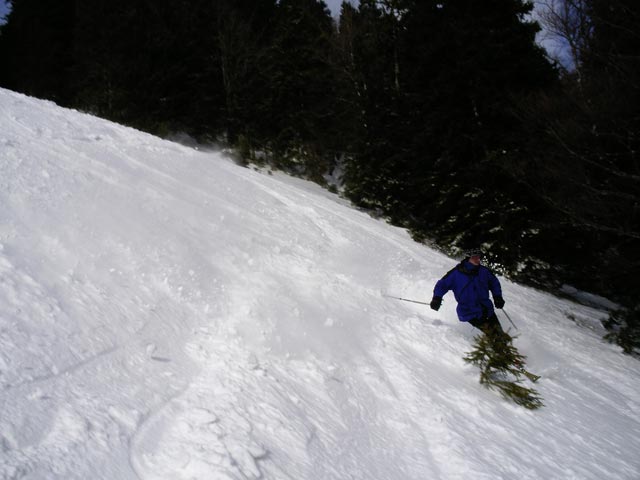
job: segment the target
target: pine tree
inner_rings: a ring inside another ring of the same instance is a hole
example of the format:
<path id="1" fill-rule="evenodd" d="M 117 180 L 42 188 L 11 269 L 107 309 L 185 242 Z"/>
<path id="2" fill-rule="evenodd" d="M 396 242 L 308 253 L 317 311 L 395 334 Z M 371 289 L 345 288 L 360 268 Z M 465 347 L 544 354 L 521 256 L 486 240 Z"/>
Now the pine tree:
<path id="1" fill-rule="evenodd" d="M 406 149 L 406 143 L 402 136 L 404 119 L 400 109 L 400 76 L 398 60 L 398 50 L 399 12 L 375 0 L 362 0 L 357 10 L 344 4 L 340 21 L 340 41 L 344 62 L 344 69 L 350 81 L 351 117 L 355 121 L 345 176 L 346 191 L 350 198 L 358 205 L 381 212 L 399 222 L 408 215 L 401 201 L 400 183 L 397 177 L 407 171 L 403 156 L 398 154 Z"/>
<path id="2" fill-rule="evenodd" d="M 208 134 L 214 137 L 224 131 L 224 99 L 217 32 L 217 3 L 201 0 L 190 2 L 183 0 L 133 3 L 120 0 L 93 0 L 79 4 L 76 38 L 76 89 L 78 106 L 103 116 L 148 130 L 164 133 L 168 130 L 184 130 L 197 136 Z"/>
<path id="3" fill-rule="evenodd" d="M 494 252 L 516 232 L 521 233 L 525 203 L 502 170 L 502 164 L 517 153 L 520 140 L 528 135 L 527 129 L 515 112 L 517 99 L 547 87 L 554 81 L 554 72 L 535 40 L 537 25 L 524 19 L 532 6 L 520 1 L 505 0 L 488 4 L 470 1 L 432 1 L 413 2 L 403 19 L 403 43 L 401 68 L 404 72 L 407 109 L 411 116 L 408 153 L 413 157 L 408 161 L 410 182 L 405 190 L 412 193 L 406 200 L 415 216 L 415 229 L 433 232 L 443 241 L 495 245 Z"/>
<path id="4" fill-rule="evenodd" d="M 269 90 L 267 98 L 269 114 L 267 135 L 271 140 L 271 146 L 281 166 L 293 171 L 303 172 L 317 181 L 331 167 L 333 157 L 332 152 L 326 152 L 327 146 L 332 144 L 333 131 L 332 118 L 335 92 L 333 51 L 335 27 L 329 11 L 325 3 L 319 0 L 283 0 L 278 3 L 273 41 L 267 53 L 266 75 L 269 79 Z"/>
<path id="5" fill-rule="evenodd" d="M 2 86 L 30 95 L 53 100 L 63 105 L 69 105 L 73 94 L 69 87 L 71 78 L 74 23 L 75 19 L 75 0 L 50 1 L 12 0 L 11 11 L 7 18 L 7 22 L 2 28 L 2 35 L 0 39 L 0 61 L 2 65 L 0 80 Z"/>
<path id="6" fill-rule="evenodd" d="M 268 145 L 268 140 L 265 130 L 269 125 L 274 112 L 269 110 L 265 98 L 269 98 L 269 89 L 270 79 L 267 73 L 269 69 L 267 53 L 273 42 L 276 7 L 276 0 L 224 0 L 219 3 L 218 26 L 218 38 L 220 57 L 221 77 L 223 81 L 225 97 L 227 138 L 231 145 L 243 144 L 244 154 L 250 157 L 252 148 Z"/>
<path id="7" fill-rule="evenodd" d="M 548 16 L 563 37 L 569 38 L 573 46 L 575 69 L 565 74 L 561 86 L 534 98 L 522 110 L 531 135 L 521 139 L 519 159 L 511 158 L 510 180 L 530 196 L 530 203 L 538 202 L 543 209 L 538 214 L 537 241 L 532 250 L 538 250 L 553 276 L 580 289 L 599 293 L 623 305 L 624 309 L 613 314 L 607 324 L 611 329 L 610 339 L 617 341 L 626 352 L 638 351 L 640 326 L 636 293 L 640 287 L 636 272 L 640 266 L 637 254 L 640 244 L 640 172 L 637 152 L 640 147 L 640 38 L 636 32 L 640 21 L 640 6 L 638 2 L 623 0 L 584 0 L 577 2 L 559 0 Z M 538 272 L 528 269 L 531 276 L 539 276 Z"/>
<path id="8" fill-rule="evenodd" d="M 608 287 L 611 296 L 624 304 L 626 308 L 613 314 L 608 324 L 622 327 L 613 329 L 609 337 L 622 346 L 625 352 L 640 354 L 640 304 L 636 293 L 640 287 L 636 272 L 640 264 L 636 256 L 640 245 L 640 106 L 640 36 L 637 31 L 640 24 L 640 4 L 631 0 L 588 0 L 589 14 L 592 21 L 592 29 L 584 60 L 584 76 L 586 103 L 590 130 L 585 132 L 590 150 L 581 149 L 582 159 L 589 171 L 588 194 L 596 201 L 590 218 L 600 229 L 606 254 L 603 259 L 605 275 L 598 274 L 603 286 Z"/>
<path id="9" fill-rule="evenodd" d="M 527 2 L 504 0 L 486 5 L 471 1 L 366 0 L 361 2 L 357 12 L 349 12 L 354 32 L 351 53 L 361 109 L 361 139 L 347 170 L 347 192 L 356 203 L 379 210 L 397 223 L 410 228 L 417 237 L 428 236 L 451 246 L 484 243 L 495 247 L 505 257 L 516 231 L 518 237 L 531 226 L 527 224 L 527 200 L 503 171 L 502 164 L 518 154 L 518 144 L 528 135 L 526 127 L 515 112 L 517 100 L 547 86 L 554 81 L 555 73 L 535 40 L 537 26 L 525 18 L 531 7 Z M 507 261 L 514 262 L 520 258 L 513 247 Z"/>
<path id="10" fill-rule="evenodd" d="M 521 385 L 523 376 L 535 381 L 538 377 L 524 370 L 525 357 L 521 355 L 513 344 L 513 338 L 507 334 L 490 332 L 479 335 L 475 338 L 473 350 L 467 353 L 463 360 L 480 368 L 480 383 L 489 389 L 497 389 L 503 397 L 512 400 L 517 404 L 529 409 L 536 409 L 544 406 L 541 398 L 536 390 Z"/>

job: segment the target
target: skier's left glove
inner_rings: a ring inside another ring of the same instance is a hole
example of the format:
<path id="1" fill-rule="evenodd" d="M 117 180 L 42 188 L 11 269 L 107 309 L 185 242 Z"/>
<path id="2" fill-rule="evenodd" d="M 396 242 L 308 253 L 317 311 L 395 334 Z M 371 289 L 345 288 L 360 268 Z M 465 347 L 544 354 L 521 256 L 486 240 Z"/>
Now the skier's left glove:
<path id="1" fill-rule="evenodd" d="M 495 306 L 497 309 L 501 309 L 504 307 L 505 303 L 504 299 L 500 296 L 496 296 L 495 298 L 494 296 L 494 302 Z"/>

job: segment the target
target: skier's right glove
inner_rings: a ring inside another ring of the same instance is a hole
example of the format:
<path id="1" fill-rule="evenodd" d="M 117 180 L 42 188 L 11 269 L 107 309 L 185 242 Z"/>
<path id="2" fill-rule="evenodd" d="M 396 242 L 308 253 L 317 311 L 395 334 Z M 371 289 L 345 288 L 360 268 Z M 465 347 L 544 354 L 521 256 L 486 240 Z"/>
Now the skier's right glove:
<path id="1" fill-rule="evenodd" d="M 436 296 L 434 296 L 430 304 L 431 309 L 438 311 L 441 306 L 442 302 L 442 297 Z"/>
<path id="2" fill-rule="evenodd" d="M 496 296 L 495 298 L 494 296 L 494 302 L 495 306 L 497 309 L 501 309 L 504 307 L 505 303 L 504 299 L 500 296 Z"/>

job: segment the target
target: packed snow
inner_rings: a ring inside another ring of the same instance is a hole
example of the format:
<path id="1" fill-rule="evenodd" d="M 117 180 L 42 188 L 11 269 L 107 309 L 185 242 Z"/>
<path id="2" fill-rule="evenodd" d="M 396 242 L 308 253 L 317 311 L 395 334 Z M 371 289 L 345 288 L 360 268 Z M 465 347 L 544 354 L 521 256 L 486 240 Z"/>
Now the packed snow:
<path id="1" fill-rule="evenodd" d="M 199 151 L 46 102 L 0 89 L 0 479 L 190 479 L 215 480 L 258 479 L 325 480 L 640 479 L 640 375 L 638 362 L 602 339 L 603 312 L 502 280 L 507 312 L 518 327 L 516 345 L 528 359 L 528 369 L 543 376 L 535 386 L 546 404 L 541 410 L 528 411 L 478 384 L 478 369 L 462 361 L 477 332 L 457 319 L 451 293 L 438 313 L 423 305 L 389 299 L 384 294 L 429 302 L 435 281 L 457 262 L 411 240 L 407 232 L 374 219 L 312 183 L 236 165 L 220 153 Z M 499 311 L 503 326 L 511 326 Z"/>

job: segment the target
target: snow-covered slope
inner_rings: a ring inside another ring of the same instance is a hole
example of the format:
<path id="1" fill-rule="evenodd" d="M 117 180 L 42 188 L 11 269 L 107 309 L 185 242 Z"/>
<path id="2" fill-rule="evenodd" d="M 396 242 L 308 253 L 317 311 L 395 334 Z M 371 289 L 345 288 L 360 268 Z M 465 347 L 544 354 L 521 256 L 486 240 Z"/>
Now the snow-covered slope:
<path id="1" fill-rule="evenodd" d="M 503 280 L 507 311 L 519 327 L 516 345 L 528 357 L 530 370 L 543 375 L 537 387 L 547 406 L 532 413 L 479 386 L 477 370 L 461 360 L 475 335 L 471 326 L 457 322 L 451 297 L 438 314 L 423 306 L 383 298 L 382 293 L 428 301 L 434 283 L 455 261 L 411 241 L 406 232 L 372 219 L 311 184 L 279 175 L 268 175 L 237 166 L 216 153 L 200 152 L 42 101 L 0 89 L 0 479 L 394 479 L 640 479 L 640 364 L 601 340 L 598 312 Z"/>

